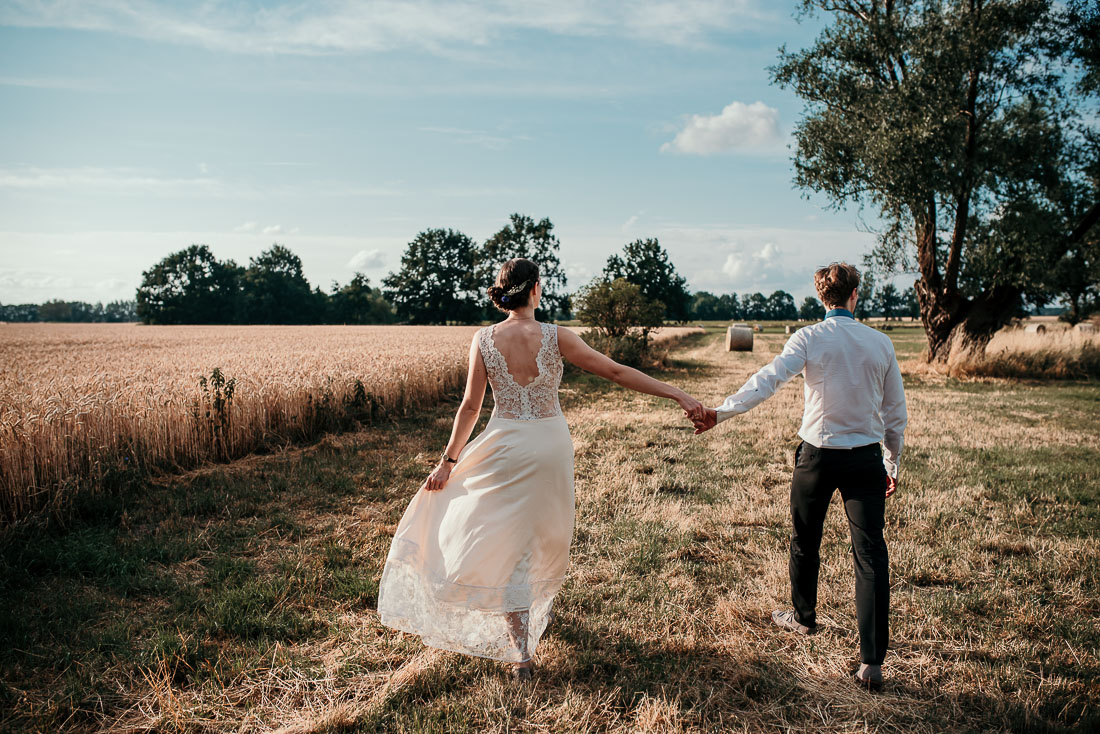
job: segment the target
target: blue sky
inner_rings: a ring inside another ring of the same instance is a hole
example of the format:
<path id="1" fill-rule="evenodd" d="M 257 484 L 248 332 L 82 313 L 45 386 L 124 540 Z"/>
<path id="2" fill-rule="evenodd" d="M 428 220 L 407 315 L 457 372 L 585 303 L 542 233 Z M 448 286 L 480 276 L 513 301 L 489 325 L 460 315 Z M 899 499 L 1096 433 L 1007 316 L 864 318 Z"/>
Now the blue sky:
<path id="1" fill-rule="evenodd" d="M 200 242 L 241 263 L 276 241 L 300 254 L 309 279 L 323 288 L 363 270 L 375 283 L 397 266 L 405 244 L 426 227 L 452 227 L 483 241 L 515 211 L 554 221 L 571 289 L 584 285 L 625 242 L 657 236 L 692 289 L 743 292 L 784 288 L 800 298 L 811 293 L 811 269 L 836 258 L 856 261 L 873 244 L 854 211 L 833 212 L 793 188 L 789 144 L 802 105 L 792 93 L 769 85 L 767 69 L 783 42 L 796 49 L 811 41 L 817 24 L 792 18 L 796 4 L 746 0 L 633 0 L 626 2 L 412 0 L 408 2 L 176 3 L 136 0 L 0 1 L 0 302 L 130 299 L 143 271 L 169 252 Z"/>

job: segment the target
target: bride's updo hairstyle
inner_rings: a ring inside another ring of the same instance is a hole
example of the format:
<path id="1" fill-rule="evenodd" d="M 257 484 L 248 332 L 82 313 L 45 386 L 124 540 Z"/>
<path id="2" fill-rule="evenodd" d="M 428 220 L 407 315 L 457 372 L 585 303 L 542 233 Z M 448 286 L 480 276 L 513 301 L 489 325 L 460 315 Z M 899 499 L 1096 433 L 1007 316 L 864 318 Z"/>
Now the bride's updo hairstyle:
<path id="1" fill-rule="evenodd" d="M 499 272 L 495 284 L 489 288 L 487 292 L 494 306 L 502 312 L 509 312 L 528 305 L 535 285 L 539 278 L 539 269 L 535 263 L 525 258 L 514 258 L 504 263 Z"/>

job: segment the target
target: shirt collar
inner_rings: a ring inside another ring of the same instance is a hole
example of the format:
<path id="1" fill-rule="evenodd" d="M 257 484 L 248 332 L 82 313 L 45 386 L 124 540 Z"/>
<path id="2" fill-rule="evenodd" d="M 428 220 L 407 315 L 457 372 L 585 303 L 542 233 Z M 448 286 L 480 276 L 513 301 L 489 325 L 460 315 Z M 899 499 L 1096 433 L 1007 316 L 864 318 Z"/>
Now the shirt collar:
<path id="1" fill-rule="evenodd" d="M 854 315 L 848 310 L 844 308 L 835 308 L 828 310 L 825 316 L 826 319 L 830 317 L 842 316 L 854 319 Z"/>

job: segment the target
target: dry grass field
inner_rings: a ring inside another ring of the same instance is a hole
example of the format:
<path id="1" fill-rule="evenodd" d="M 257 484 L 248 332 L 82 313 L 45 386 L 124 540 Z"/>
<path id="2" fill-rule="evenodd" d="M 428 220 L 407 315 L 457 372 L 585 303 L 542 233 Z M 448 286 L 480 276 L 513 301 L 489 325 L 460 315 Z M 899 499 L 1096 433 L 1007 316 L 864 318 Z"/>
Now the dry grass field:
<path id="1" fill-rule="evenodd" d="M 1026 378 L 1039 376 L 1060 379 L 1100 378 L 1100 319 L 1095 319 L 1083 326 L 1092 326 L 1093 332 L 1084 332 L 1053 321 L 1041 323 L 1046 330 L 1042 334 L 1026 332 L 1023 324 L 1001 330 L 994 336 L 981 360 L 965 359 L 951 366 L 954 373 L 964 376 L 990 376 Z"/>
<path id="2" fill-rule="evenodd" d="M 910 421 L 899 492 L 888 503 L 893 625 L 885 691 L 874 696 L 855 689 L 843 676 L 857 662 L 850 555 L 842 509 L 834 502 L 825 533 L 819 617 L 826 629 L 812 638 L 793 637 L 770 626 L 769 611 L 787 603 L 788 484 L 802 398 L 798 379 L 755 410 L 696 438 L 673 405 L 573 373 L 563 386 L 563 405 L 576 443 L 577 523 L 570 575 L 557 603 L 557 618 L 541 645 L 534 685 L 519 688 L 496 663 L 426 650 L 417 639 L 381 627 L 374 610 L 377 582 L 395 524 L 447 437 L 453 402 L 296 448 L 202 469 L 76 503 L 67 525 L 22 523 L 0 537 L 0 731 L 281 732 L 1006 732 L 1095 731 L 1100 725 L 1100 386 L 1093 382 L 962 381 L 934 374 L 906 376 Z M 683 342 L 662 377 L 715 404 L 781 348 L 783 335 L 758 335 L 755 352 L 728 354 L 714 330 Z M 893 331 L 903 362 L 921 351 L 919 331 Z"/>
<path id="3" fill-rule="evenodd" d="M 162 327 L 127 324 L 0 324 L 0 521 L 13 519 L 45 504 L 61 505 L 74 491 L 107 488 L 141 480 L 152 470 L 176 470 L 193 467 L 207 460 L 225 460 L 316 436 L 324 432 L 407 412 L 433 403 L 464 385 L 467 344 L 476 327 L 339 326 L 232 326 Z M 671 328 L 658 333 L 658 339 L 676 339 L 688 330 Z M 218 369 L 226 384 L 219 386 L 213 370 Z"/>

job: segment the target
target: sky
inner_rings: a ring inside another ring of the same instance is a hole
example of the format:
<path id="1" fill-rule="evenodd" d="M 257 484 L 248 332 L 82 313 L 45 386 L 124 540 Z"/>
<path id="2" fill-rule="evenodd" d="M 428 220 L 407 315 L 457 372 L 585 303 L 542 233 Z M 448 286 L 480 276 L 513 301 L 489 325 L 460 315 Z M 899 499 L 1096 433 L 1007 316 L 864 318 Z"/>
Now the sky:
<path id="1" fill-rule="evenodd" d="M 0 1 L 0 303 L 131 299 L 144 271 L 170 253 L 197 242 L 242 265 L 277 241 L 300 255 L 309 282 L 326 289 L 363 271 L 375 285 L 398 267 L 404 247 L 424 228 L 454 228 L 482 242 L 503 226 L 513 211 L 553 221 L 571 291 L 587 283 L 625 243 L 656 236 L 692 290 L 748 292 L 784 289 L 800 299 L 812 293 L 812 269 L 836 259 L 857 263 L 874 242 L 855 209 L 833 211 L 822 196 L 807 197 L 793 185 L 792 134 L 803 107 L 794 93 L 770 84 L 768 70 L 783 43 L 793 50 L 810 45 L 820 21 L 794 18 L 797 3 L 760 0 L 638 0 L 583 2 L 572 0 L 320 0 L 309 2 L 110 0 Z"/>

